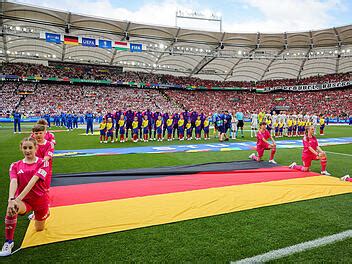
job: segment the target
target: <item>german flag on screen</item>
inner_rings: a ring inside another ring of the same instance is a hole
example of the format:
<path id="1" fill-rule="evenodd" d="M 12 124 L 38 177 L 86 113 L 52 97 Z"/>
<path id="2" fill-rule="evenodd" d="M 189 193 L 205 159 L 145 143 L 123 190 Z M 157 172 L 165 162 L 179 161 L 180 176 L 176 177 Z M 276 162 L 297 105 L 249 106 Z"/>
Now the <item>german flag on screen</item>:
<path id="1" fill-rule="evenodd" d="M 31 221 L 22 244 L 22 248 L 86 237 L 193 219 L 257 208 L 347 193 L 352 193 L 352 183 L 342 182 L 337 178 L 324 176 L 311 172 L 303 172 L 292 170 L 286 167 L 269 165 L 264 168 L 265 162 L 259 163 L 253 162 L 254 167 L 232 170 L 222 163 L 217 165 L 214 170 L 205 171 L 203 166 L 199 171 L 194 170 L 194 166 L 190 169 L 171 167 L 169 174 L 162 168 L 155 169 L 155 174 L 150 170 L 142 171 L 137 169 L 132 172 L 127 171 L 113 175 L 107 172 L 96 175 L 62 175 L 54 177 L 55 186 L 51 188 L 51 215 L 47 221 L 45 230 L 41 232 L 34 232 L 34 221 Z"/>
<path id="2" fill-rule="evenodd" d="M 78 37 L 74 36 L 72 36 L 64 35 L 64 44 L 73 45 L 77 45 L 79 44 L 78 39 Z"/>

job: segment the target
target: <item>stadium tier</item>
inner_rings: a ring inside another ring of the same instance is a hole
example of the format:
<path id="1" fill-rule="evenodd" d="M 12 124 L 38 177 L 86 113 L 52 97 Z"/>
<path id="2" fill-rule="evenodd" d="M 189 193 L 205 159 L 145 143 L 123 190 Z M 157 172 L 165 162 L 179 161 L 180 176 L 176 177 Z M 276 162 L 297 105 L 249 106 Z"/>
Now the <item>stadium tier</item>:
<path id="1" fill-rule="evenodd" d="M 178 86 L 205 87 L 205 88 L 220 87 L 255 88 L 264 88 L 319 84 L 347 82 L 352 80 L 352 73 L 350 72 L 335 74 L 331 74 L 312 76 L 306 78 L 294 79 L 288 79 L 266 80 L 256 82 L 252 81 L 220 81 L 201 79 L 193 77 L 178 76 L 167 74 L 160 74 L 128 71 L 124 72 L 119 71 L 117 67 L 110 67 L 95 65 L 53 63 L 48 66 L 25 63 L 4 63 L 0 69 L 0 74 L 3 79 L 10 79 L 6 76 L 18 76 L 24 78 L 32 77 L 38 80 L 55 78 L 60 79 L 66 78 L 71 79 L 96 80 L 116 82 L 116 81 L 125 82 L 130 82 L 154 84 L 158 85 L 163 84 Z"/>
<path id="2" fill-rule="evenodd" d="M 54 114 L 62 111 L 69 112 L 83 113 L 89 109 L 96 114 L 119 110 L 126 111 L 130 109 L 134 111 L 149 109 L 155 111 L 174 113 L 179 113 L 185 110 L 193 110 L 207 114 L 224 110 L 234 111 L 241 110 L 249 117 L 249 113 L 263 111 L 268 112 L 277 107 L 283 106 L 292 112 L 313 112 L 336 116 L 345 117 L 351 114 L 352 104 L 351 98 L 352 92 L 350 88 L 308 92 L 276 92 L 260 94 L 254 92 L 260 87 L 270 87 L 298 85 L 317 85 L 348 82 L 352 80 L 352 73 L 331 74 L 320 76 L 314 76 L 298 80 L 287 79 L 262 81 L 257 83 L 251 82 L 223 82 L 208 80 L 202 80 L 191 77 L 181 77 L 159 74 L 149 74 L 137 72 L 118 72 L 116 68 L 106 68 L 102 66 L 67 64 L 69 65 L 57 64 L 48 66 L 20 63 L 15 64 L 9 63 L 2 66 L 0 73 L 4 76 L 21 76 L 23 81 L 30 76 L 37 78 L 36 82 L 4 81 L 1 85 L 1 94 L 3 99 L 0 104 L 0 112 L 3 117 L 8 116 L 16 110 L 27 116 L 39 116 L 45 113 Z M 153 87 L 162 84 L 166 84 L 173 88 L 183 85 L 210 87 L 227 87 L 234 86 L 244 89 L 239 91 L 222 90 L 218 91 L 212 90 L 160 89 L 150 88 L 152 89 L 125 88 L 131 83 L 140 83 L 149 84 Z M 74 80 L 72 79 L 104 81 L 109 80 L 120 81 L 121 85 L 117 83 L 113 86 L 109 85 L 75 85 L 63 80 Z M 63 84 L 57 82 L 47 83 L 54 78 L 61 78 Z M 44 79 L 48 80 L 46 83 L 40 82 Z"/>
<path id="3" fill-rule="evenodd" d="M 309 112 L 321 113 L 337 117 L 345 117 L 351 114 L 352 104 L 352 89 L 345 89 L 308 92 L 280 92 L 260 94 L 248 91 L 203 91 L 144 89 L 114 87 L 108 86 L 67 85 L 9 82 L 3 82 L 1 88 L 1 94 L 0 113 L 2 117 L 10 116 L 16 110 L 27 116 L 40 116 L 46 113 L 53 114 L 61 112 L 85 113 L 88 109 L 97 114 L 104 114 L 109 111 L 126 110 L 130 109 L 134 111 L 149 109 L 154 112 L 156 111 L 172 113 L 179 113 L 185 110 L 193 110 L 207 114 L 227 109 L 231 112 L 242 110 L 248 117 L 250 113 L 263 111 L 268 112 L 279 106 L 286 106 L 290 112 Z"/>

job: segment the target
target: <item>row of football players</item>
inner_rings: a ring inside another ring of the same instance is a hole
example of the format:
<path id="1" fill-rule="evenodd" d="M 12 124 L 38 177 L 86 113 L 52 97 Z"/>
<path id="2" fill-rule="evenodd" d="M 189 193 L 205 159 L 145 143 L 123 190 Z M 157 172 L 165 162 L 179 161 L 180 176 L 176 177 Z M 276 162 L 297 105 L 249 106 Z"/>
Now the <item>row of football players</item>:
<path id="1" fill-rule="evenodd" d="M 320 135 L 324 135 L 325 122 L 325 118 L 321 114 L 319 118 L 316 114 L 311 115 L 307 114 L 303 116 L 302 114 L 286 114 L 285 112 L 277 115 L 274 110 L 273 115 L 269 114 L 266 114 L 262 112 L 258 114 L 254 113 L 251 116 L 251 137 L 255 136 L 258 129 L 258 124 L 264 121 L 267 125 L 267 129 L 271 135 L 277 137 L 281 137 L 285 136 L 289 137 L 298 136 L 304 136 L 305 128 L 310 126 L 314 126 L 314 134 L 316 134 L 317 128 L 320 125 Z"/>
<path id="2" fill-rule="evenodd" d="M 135 117 L 131 125 L 127 126 L 124 115 L 121 115 L 119 120 L 115 125 L 112 118 L 104 118 L 102 122 L 99 124 L 100 138 L 100 143 L 107 143 L 109 139 L 112 144 L 114 141 L 114 131 L 115 133 L 116 141 L 125 142 L 128 140 L 128 132 L 131 131 L 132 137 L 131 136 L 133 142 L 137 142 L 140 140 L 147 143 L 149 139 L 152 140 L 163 141 L 166 133 L 168 142 L 174 139 L 176 133 L 179 140 L 193 140 L 193 129 L 195 129 L 195 139 L 200 141 L 202 133 L 205 140 L 209 140 L 209 126 L 210 122 L 207 118 L 202 121 L 199 115 L 194 123 L 189 120 L 186 121 L 182 114 L 176 125 L 171 116 L 163 124 L 162 116 L 160 115 L 153 126 L 149 121 L 147 115 L 144 116 L 142 122 L 139 122 L 137 117 Z M 153 132 L 154 130 L 154 137 L 152 137 Z"/>

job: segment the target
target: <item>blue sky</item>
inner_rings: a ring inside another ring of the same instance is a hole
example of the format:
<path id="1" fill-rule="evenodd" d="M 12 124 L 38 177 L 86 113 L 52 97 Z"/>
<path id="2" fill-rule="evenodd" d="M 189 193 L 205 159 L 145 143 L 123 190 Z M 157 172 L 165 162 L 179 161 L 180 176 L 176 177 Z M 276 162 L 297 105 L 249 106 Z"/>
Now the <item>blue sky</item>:
<path id="1" fill-rule="evenodd" d="M 129 0 L 122 1 L 118 0 L 82 0 L 78 1 L 72 0 L 20 0 L 20 2 L 84 14 L 143 23 L 171 26 L 175 26 L 175 14 L 176 10 L 181 10 L 185 12 L 195 12 L 202 13 L 206 15 L 215 14 L 222 17 L 223 25 L 223 30 L 227 32 L 286 32 L 304 31 L 331 27 L 352 24 L 352 0 L 223 0 L 219 1 L 213 0 L 192 0 L 188 1 L 182 0 Z M 190 22 L 186 20 L 178 20 L 178 26 L 190 28 L 197 28 L 205 30 L 219 30 L 218 24 L 202 22 L 198 23 Z"/>

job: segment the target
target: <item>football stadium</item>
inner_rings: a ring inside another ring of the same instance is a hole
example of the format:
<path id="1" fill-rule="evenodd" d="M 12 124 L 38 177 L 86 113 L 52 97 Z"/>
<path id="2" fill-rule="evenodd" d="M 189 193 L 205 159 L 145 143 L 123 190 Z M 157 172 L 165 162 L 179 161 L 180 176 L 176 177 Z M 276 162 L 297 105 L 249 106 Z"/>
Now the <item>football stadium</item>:
<path id="1" fill-rule="evenodd" d="M 0 4 L 1 37 L 0 42 L 0 200 L 2 249 L 0 253 L 0 262 L 17 263 L 67 262 L 154 263 L 352 263 L 352 24 L 293 31 L 244 33 L 236 30 L 224 30 L 221 16 L 174 10 L 175 26 L 159 25 L 98 16 L 46 6 L 2 0 Z M 215 23 L 220 29 L 190 28 L 203 21 Z M 146 8 L 145 13 L 159 13 Z M 186 21 L 181 27 L 179 20 Z"/>

